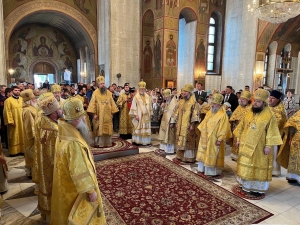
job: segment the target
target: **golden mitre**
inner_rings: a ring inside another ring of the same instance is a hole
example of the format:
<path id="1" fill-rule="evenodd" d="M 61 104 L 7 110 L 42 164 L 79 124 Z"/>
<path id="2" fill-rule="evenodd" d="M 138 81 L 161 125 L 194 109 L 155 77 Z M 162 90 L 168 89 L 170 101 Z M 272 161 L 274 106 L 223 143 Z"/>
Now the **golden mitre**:
<path id="1" fill-rule="evenodd" d="M 104 83 L 105 83 L 105 79 L 104 76 L 98 76 L 96 79 L 97 84 Z"/>
<path id="2" fill-rule="evenodd" d="M 146 81 L 145 83 L 142 79 L 138 84 L 139 88 L 146 88 Z"/>
<path id="3" fill-rule="evenodd" d="M 54 96 L 53 93 L 49 92 L 44 92 L 40 94 L 38 99 L 38 103 L 39 102 L 51 96 L 55 97 Z"/>
<path id="4" fill-rule="evenodd" d="M 250 100 L 250 99 L 252 95 L 249 91 L 242 91 L 240 98 L 244 98 L 245 99 Z"/>
<path id="5" fill-rule="evenodd" d="M 28 101 L 35 98 L 35 94 L 34 96 L 33 91 L 32 89 L 27 89 L 23 91 L 20 93 L 20 95 L 23 99 L 24 102 Z"/>
<path id="6" fill-rule="evenodd" d="M 184 88 L 181 90 L 186 91 L 192 93 L 193 93 L 194 89 L 194 86 L 191 84 L 186 84 Z"/>
<path id="7" fill-rule="evenodd" d="M 166 89 L 166 91 L 165 89 L 163 93 L 164 97 L 168 97 L 171 96 L 171 90 L 170 89 Z"/>
<path id="8" fill-rule="evenodd" d="M 65 121 L 66 120 L 73 120 L 78 118 L 84 114 L 85 113 L 82 102 L 80 99 L 73 97 L 74 98 L 69 98 L 65 101 L 64 102 L 62 106 L 62 109 Z"/>
<path id="9" fill-rule="evenodd" d="M 57 92 L 61 92 L 61 86 L 57 84 L 53 84 L 51 87 L 51 92 L 53 93 Z"/>
<path id="10" fill-rule="evenodd" d="M 267 102 L 268 98 L 269 98 L 270 94 L 267 90 L 261 89 L 257 89 L 254 94 L 254 100 L 258 100 L 262 101 Z"/>
<path id="11" fill-rule="evenodd" d="M 54 112 L 58 110 L 59 108 L 60 110 L 60 106 L 59 103 L 52 93 L 51 92 L 52 96 L 50 94 L 50 96 L 45 98 L 45 99 L 39 101 L 38 104 L 39 106 L 43 111 L 45 115 L 49 115 Z"/>
<path id="12" fill-rule="evenodd" d="M 212 99 L 212 101 L 210 102 L 217 104 L 222 105 L 223 99 L 224 99 L 223 95 L 222 95 L 218 93 L 217 94 L 213 94 Z"/>
<path id="13" fill-rule="evenodd" d="M 210 94 L 212 95 L 217 94 L 221 93 L 218 91 L 220 90 L 214 89 L 212 89 Z"/>

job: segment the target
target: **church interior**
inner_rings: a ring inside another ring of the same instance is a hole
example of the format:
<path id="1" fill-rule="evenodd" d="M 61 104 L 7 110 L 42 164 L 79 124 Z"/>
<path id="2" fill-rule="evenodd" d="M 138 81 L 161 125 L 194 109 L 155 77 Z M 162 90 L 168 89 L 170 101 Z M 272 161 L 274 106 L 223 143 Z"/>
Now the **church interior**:
<path id="1" fill-rule="evenodd" d="M 248 85 L 251 93 L 260 87 L 269 90 L 276 89 L 285 94 L 289 91 L 293 94 L 299 110 L 300 82 L 300 14 L 300 6 L 297 6 L 298 14 L 284 22 L 262 20 L 257 18 L 257 14 L 252 11 L 252 0 L 119 0 L 0 0 L 0 28 L 4 32 L 0 32 L 0 84 L 8 86 L 24 82 L 34 84 L 37 89 L 47 80 L 51 84 L 64 82 L 64 72 L 67 67 L 71 72 L 71 83 L 91 84 L 99 75 L 104 75 L 106 87 L 116 82 L 118 86 L 128 82 L 133 87 L 137 87 L 140 80 L 146 81 L 148 89 L 161 88 L 175 88 L 179 90 L 189 83 L 200 82 L 205 90 L 224 90 L 228 84 L 238 91 Z M 24 156 L 8 157 L 3 149 L 8 168 L 8 192 L 3 195 L 0 224 L 47 224 L 37 209 L 37 197 L 34 193 L 34 183 L 26 177 Z M 281 176 L 273 178 L 265 197 L 257 200 L 244 199 L 248 202 L 272 214 L 263 219 L 252 220 L 261 224 L 300 224 L 300 184 L 289 184 L 285 179 L 286 169 L 281 168 Z M 236 163 L 230 159 L 230 147 L 226 146 L 224 176 L 209 182 L 230 192 L 236 183 L 235 179 Z M 139 147 L 139 154 L 150 153 L 157 149 L 159 142 L 157 134 L 152 134 L 152 147 Z M 196 164 L 179 165 L 192 173 L 196 174 Z M 115 215 L 105 208 L 111 221 L 107 223 L 113 225 L 126 223 L 112 222 Z M 176 155 L 167 155 L 166 159 L 171 162 Z M 218 220 L 210 224 L 225 224 Z M 184 224 L 203 224 L 191 221 Z M 148 224 L 136 221 L 130 224 Z M 282 9 L 290 11 L 283 4 Z M 173 224 L 160 222 L 152 224 Z"/>

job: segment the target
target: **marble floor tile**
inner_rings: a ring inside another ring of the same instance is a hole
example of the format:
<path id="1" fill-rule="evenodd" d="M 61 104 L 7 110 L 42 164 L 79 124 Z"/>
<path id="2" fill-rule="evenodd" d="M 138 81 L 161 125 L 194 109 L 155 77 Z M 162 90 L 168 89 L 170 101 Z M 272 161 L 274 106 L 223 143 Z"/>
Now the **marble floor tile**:
<path id="1" fill-rule="evenodd" d="M 16 210 L 23 214 L 26 218 L 27 217 L 36 209 L 37 205 L 37 203 L 35 202 L 30 201 L 30 202 L 19 207 L 16 207 Z"/>
<path id="2" fill-rule="evenodd" d="M 37 203 L 38 201 L 38 196 L 32 196 L 27 198 L 31 199 L 30 200 Z"/>
<path id="3" fill-rule="evenodd" d="M 34 186 L 36 184 L 34 183 L 20 183 L 21 190 L 25 190 L 29 188 L 30 187 Z"/>
<path id="4" fill-rule="evenodd" d="M 17 198 L 19 199 L 6 200 L 7 203 L 11 206 L 15 208 L 19 207 L 28 203 L 32 203 L 32 201 L 28 198 Z"/>
<path id="5" fill-rule="evenodd" d="M 9 189 L 20 188 L 20 184 L 18 183 L 8 183 L 8 185 Z"/>
<path id="6" fill-rule="evenodd" d="M 15 188 L 9 189 L 7 193 L 3 195 L 3 198 L 4 200 L 20 192 L 21 192 L 21 187 L 17 187 Z"/>
<path id="7" fill-rule="evenodd" d="M 272 224 L 272 225 L 276 224 L 293 225 L 299 225 L 298 223 L 285 216 L 283 215 L 285 214 L 279 214 L 281 215 L 272 216 L 274 217 L 270 218 L 262 223 L 263 224 Z"/>
<path id="8" fill-rule="evenodd" d="M 299 204 L 300 204 L 300 198 L 290 194 L 285 191 L 283 192 L 282 192 L 278 194 L 273 196 L 273 198 L 274 198 L 288 205 L 295 206 Z"/>
<path id="9" fill-rule="evenodd" d="M 17 178 L 23 176 L 27 175 L 26 174 L 26 172 L 24 170 L 20 169 L 12 168 L 8 173 L 8 180 L 11 179 Z"/>
<path id="10" fill-rule="evenodd" d="M 278 213 L 281 213 L 286 211 L 291 208 L 293 207 L 291 206 L 286 204 L 272 197 L 270 197 L 265 199 L 264 199 L 257 203 L 256 205 L 263 208 L 265 207 L 270 209 Z"/>
<path id="11" fill-rule="evenodd" d="M 283 213 L 283 215 L 291 220 L 292 220 L 298 223 L 299 225 L 300 223 L 300 212 L 298 208 L 292 208 L 288 210 Z"/>
<path id="12" fill-rule="evenodd" d="M 285 191 L 288 193 L 299 198 L 300 198 L 300 186 L 295 186 L 291 188 Z"/>

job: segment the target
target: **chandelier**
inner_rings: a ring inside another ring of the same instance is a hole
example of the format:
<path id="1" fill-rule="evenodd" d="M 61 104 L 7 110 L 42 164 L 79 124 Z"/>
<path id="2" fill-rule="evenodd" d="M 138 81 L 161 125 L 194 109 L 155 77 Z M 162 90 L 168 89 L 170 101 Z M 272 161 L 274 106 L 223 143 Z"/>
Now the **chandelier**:
<path id="1" fill-rule="evenodd" d="M 285 22 L 289 19 L 294 17 L 300 14 L 300 0 L 251 0 L 251 2 L 247 7 L 249 12 L 253 13 L 253 14 L 261 20 L 270 22 L 271 23 L 281 23 Z"/>

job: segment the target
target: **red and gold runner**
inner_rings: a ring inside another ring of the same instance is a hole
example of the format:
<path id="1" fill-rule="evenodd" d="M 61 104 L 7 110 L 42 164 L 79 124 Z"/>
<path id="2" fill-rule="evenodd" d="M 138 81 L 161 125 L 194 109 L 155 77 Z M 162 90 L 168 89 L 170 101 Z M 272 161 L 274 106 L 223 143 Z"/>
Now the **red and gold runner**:
<path id="1" fill-rule="evenodd" d="M 190 171 L 152 152 L 102 161 L 96 163 L 97 169 L 97 176 L 100 189 L 103 195 L 103 201 L 107 220 L 107 224 L 115 225 L 128 224 L 182 225 L 203 224 L 250 224 L 257 223 L 270 217 L 272 214 L 252 204 Z"/>

